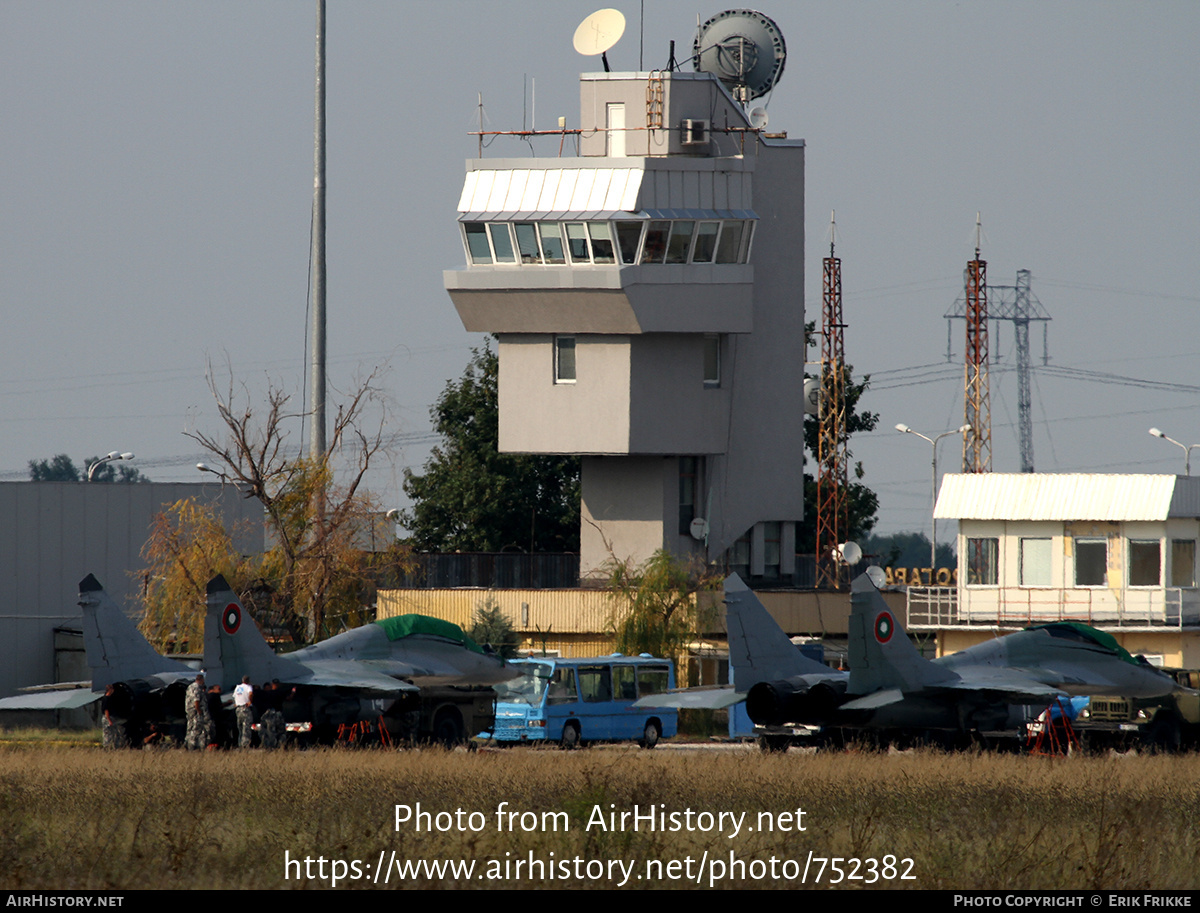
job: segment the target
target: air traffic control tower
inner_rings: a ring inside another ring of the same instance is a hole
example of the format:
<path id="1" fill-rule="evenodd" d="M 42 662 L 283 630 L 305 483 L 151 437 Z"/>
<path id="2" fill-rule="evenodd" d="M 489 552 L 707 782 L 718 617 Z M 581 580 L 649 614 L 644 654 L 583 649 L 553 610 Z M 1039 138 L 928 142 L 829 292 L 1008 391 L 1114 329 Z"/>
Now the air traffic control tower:
<path id="1" fill-rule="evenodd" d="M 467 266 L 444 271 L 444 283 L 467 331 L 497 334 L 499 361 L 499 446 L 503 452 L 582 455 L 581 578 L 595 577 L 609 556 L 641 562 L 659 549 L 718 563 L 754 578 L 792 575 L 796 524 L 803 517 L 804 221 L 804 141 L 765 133 L 763 109 L 745 110 L 754 90 L 743 72 L 731 82 L 714 65 L 696 72 L 607 72 L 582 74 L 578 157 L 468 160 L 458 212 Z M 739 13 L 775 25 L 759 13 L 736 11 L 709 20 L 696 41 L 719 47 L 718 20 Z M 770 85 L 782 69 L 782 36 L 774 49 L 758 49 L 759 60 L 776 55 Z"/>

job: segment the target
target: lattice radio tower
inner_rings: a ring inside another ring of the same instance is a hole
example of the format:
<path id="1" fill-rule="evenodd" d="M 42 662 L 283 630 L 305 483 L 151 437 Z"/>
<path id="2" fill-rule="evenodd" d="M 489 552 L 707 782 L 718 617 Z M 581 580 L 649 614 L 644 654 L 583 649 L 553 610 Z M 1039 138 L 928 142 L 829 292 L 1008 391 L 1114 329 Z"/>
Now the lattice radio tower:
<path id="1" fill-rule="evenodd" d="M 983 473 L 991 471 L 991 434 L 990 421 L 988 323 L 986 274 L 986 261 L 980 260 L 981 222 L 977 212 L 975 258 L 968 263 L 964 273 L 965 318 L 966 324 L 964 420 L 971 430 L 963 436 L 963 472 Z"/>
<path id="2" fill-rule="evenodd" d="M 847 453 L 845 399 L 845 368 L 842 305 L 841 260 L 835 257 L 834 217 L 831 213 L 830 256 L 823 259 L 823 300 L 821 374 L 822 381 L 819 418 L 816 537 L 816 587 L 837 589 L 841 586 L 839 548 L 848 533 L 847 486 Z"/>
<path id="3" fill-rule="evenodd" d="M 1007 320 L 1012 322 L 1014 327 L 1018 388 L 1018 415 L 1021 473 L 1031 473 L 1035 471 L 1032 427 L 1030 329 L 1031 322 L 1041 322 L 1043 326 L 1043 364 L 1048 363 L 1047 324 L 1052 318 L 1031 290 L 1031 274 L 1029 270 L 1019 270 L 1016 275 L 1016 284 L 1012 286 L 987 285 L 988 320 Z M 966 317 L 966 295 L 959 297 L 945 317 L 949 319 Z M 950 327 L 948 322 L 947 360 L 952 361 Z"/>

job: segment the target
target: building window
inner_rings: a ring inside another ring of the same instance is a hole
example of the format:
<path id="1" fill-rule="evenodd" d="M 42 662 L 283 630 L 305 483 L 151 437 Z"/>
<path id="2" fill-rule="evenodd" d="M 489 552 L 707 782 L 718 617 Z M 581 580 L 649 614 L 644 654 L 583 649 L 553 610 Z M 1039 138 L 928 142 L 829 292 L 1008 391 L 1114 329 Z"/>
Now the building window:
<path id="1" fill-rule="evenodd" d="M 669 264 L 683 264 L 688 262 L 695 225 L 694 221 L 675 221 L 672 225 L 671 233 L 668 241 L 666 258 L 665 262 Z"/>
<path id="2" fill-rule="evenodd" d="M 698 488 L 698 458 L 690 456 L 679 457 L 679 535 L 690 535 L 691 524 L 696 516 L 696 496 Z"/>
<path id="3" fill-rule="evenodd" d="M 484 223 L 464 223 L 464 229 L 469 258 L 473 264 L 493 264 L 492 256 Z"/>
<path id="4" fill-rule="evenodd" d="M 778 521 L 763 522 L 764 546 L 764 577 L 776 578 L 780 576 L 782 550 L 781 546 L 782 534 L 782 523 Z"/>
<path id="5" fill-rule="evenodd" d="M 616 225 L 618 244 L 623 264 L 628 265 L 636 264 L 642 233 L 645 223 L 641 221 L 618 221 Z"/>
<path id="6" fill-rule="evenodd" d="M 507 264 L 516 263 L 516 255 L 513 245 L 508 223 L 494 222 L 489 224 L 489 231 L 496 263 L 501 264 Z"/>
<path id="7" fill-rule="evenodd" d="M 967 585 L 988 586 L 996 586 L 998 582 L 998 538 L 967 538 Z"/>
<path id="8" fill-rule="evenodd" d="M 719 388 L 721 384 L 720 336 L 716 334 L 705 334 L 703 342 L 703 383 L 706 388 Z"/>
<path id="9" fill-rule="evenodd" d="M 544 258 L 546 263 L 552 265 L 565 263 L 565 253 L 560 226 L 555 222 L 543 222 L 538 224 Z"/>
<path id="10" fill-rule="evenodd" d="M 1051 582 L 1051 538 L 1023 538 L 1019 540 L 1020 563 L 1020 586 L 1049 586 Z"/>
<path id="11" fill-rule="evenodd" d="M 718 234 L 720 227 L 720 222 L 712 221 L 699 222 L 692 257 L 692 263 L 711 263 L 714 257 Z"/>
<path id="12" fill-rule="evenodd" d="M 1107 541 L 1103 539 L 1082 539 L 1076 538 L 1074 542 L 1075 558 L 1075 585 L 1080 587 L 1095 586 L 1105 586 L 1107 578 Z"/>
<path id="13" fill-rule="evenodd" d="M 555 336 L 555 383 L 574 383 L 576 379 L 576 340 L 574 336 Z"/>
<path id="14" fill-rule="evenodd" d="M 536 223 L 516 223 L 514 227 L 521 264 L 534 265 L 543 263 L 538 242 L 538 232 Z"/>
<path id="15" fill-rule="evenodd" d="M 1171 587 L 1192 587 L 1196 586 L 1195 571 L 1196 540 L 1182 540 L 1174 539 L 1171 543 Z"/>
<path id="16" fill-rule="evenodd" d="M 1161 583 L 1161 546 L 1159 540 L 1130 540 L 1129 545 L 1129 585 L 1158 587 Z"/>

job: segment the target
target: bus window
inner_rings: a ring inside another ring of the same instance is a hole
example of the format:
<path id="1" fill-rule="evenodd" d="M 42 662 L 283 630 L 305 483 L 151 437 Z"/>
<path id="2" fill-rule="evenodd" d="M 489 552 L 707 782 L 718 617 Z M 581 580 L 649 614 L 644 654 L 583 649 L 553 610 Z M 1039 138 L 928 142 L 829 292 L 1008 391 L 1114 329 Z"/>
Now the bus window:
<path id="1" fill-rule="evenodd" d="M 574 669 L 570 667 L 557 667 L 550 682 L 547 700 L 547 704 L 555 704 L 574 703 L 578 701 Z"/>
<path id="2" fill-rule="evenodd" d="M 632 701 L 637 699 L 636 686 L 636 670 L 634 666 L 618 665 L 612 669 L 615 692 L 615 700 Z"/>
<path id="3" fill-rule="evenodd" d="M 578 668 L 579 687 L 583 701 L 588 702 L 607 702 L 612 700 L 611 674 L 609 666 L 593 666 Z"/>
<path id="4" fill-rule="evenodd" d="M 669 667 L 665 666 L 640 666 L 637 671 L 638 685 L 638 696 L 643 697 L 666 692 L 670 686 L 670 674 Z"/>

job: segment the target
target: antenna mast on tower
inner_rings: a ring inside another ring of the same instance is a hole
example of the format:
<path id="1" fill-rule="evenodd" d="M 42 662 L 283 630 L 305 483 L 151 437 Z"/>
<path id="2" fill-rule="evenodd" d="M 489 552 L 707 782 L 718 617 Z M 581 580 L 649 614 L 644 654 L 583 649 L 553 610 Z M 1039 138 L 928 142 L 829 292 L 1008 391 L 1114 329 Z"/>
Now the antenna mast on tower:
<path id="1" fill-rule="evenodd" d="M 963 439 L 963 472 L 991 472 L 991 455 L 987 294 L 986 279 L 986 261 L 980 260 L 981 220 L 977 212 L 975 258 L 968 262 L 964 275 L 964 284 L 966 329 L 964 423 L 971 427 Z"/>
<path id="2" fill-rule="evenodd" d="M 845 369 L 842 303 L 841 262 L 835 255 L 835 217 L 831 212 L 830 254 L 823 262 L 822 377 L 819 421 L 816 536 L 816 587 L 840 589 L 840 566 L 838 548 L 848 534 L 847 489 L 847 453 L 845 403 Z"/>

